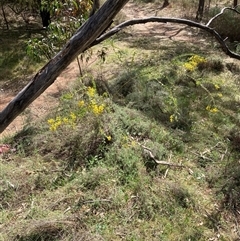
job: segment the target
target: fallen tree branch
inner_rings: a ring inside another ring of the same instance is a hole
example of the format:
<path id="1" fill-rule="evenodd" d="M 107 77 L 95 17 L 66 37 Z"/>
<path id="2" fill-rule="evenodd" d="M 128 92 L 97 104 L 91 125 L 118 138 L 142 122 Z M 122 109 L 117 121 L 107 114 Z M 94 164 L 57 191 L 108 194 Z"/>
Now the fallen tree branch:
<path id="1" fill-rule="evenodd" d="M 185 167 L 184 165 L 180 164 L 170 163 L 172 162 L 166 161 L 161 161 L 157 159 L 154 155 L 152 151 L 149 147 L 147 147 L 139 142 L 139 141 L 134 138 L 135 137 L 130 136 L 131 139 L 136 142 L 139 146 L 143 148 L 144 152 L 149 155 L 149 157 L 157 163 L 157 164 L 170 166 L 181 167 Z M 170 154 L 169 158 L 167 159 L 170 160 L 172 155 Z"/>
<path id="2" fill-rule="evenodd" d="M 210 158 L 205 155 L 208 154 L 212 152 L 216 147 L 218 147 L 219 144 L 221 144 L 221 142 L 217 142 L 214 146 L 210 148 L 205 150 L 206 151 L 201 152 L 197 152 L 189 151 L 198 157 L 204 160 L 206 160 L 212 162 L 213 162 L 213 159 Z M 226 150 L 225 153 L 227 150 L 226 148 Z"/>
<path id="3" fill-rule="evenodd" d="M 145 24 L 150 22 L 163 23 L 171 23 L 182 24 L 201 29 L 209 33 L 213 36 L 214 36 L 221 46 L 223 51 L 229 56 L 236 59 L 240 60 L 240 55 L 235 53 L 229 49 L 224 40 L 217 31 L 210 27 L 206 25 L 189 20 L 185 19 L 176 18 L 156 17 L 149 17 L 145 18 L 128 20 L 116 26 L 110 30 L 106 33 L 102 35 L 93 42 L 91 46 L 97 45 L 98 44 L 112 36 L 119 32 L 121 30 L 129 26 L 131 26 L 137 24 Z"/>
<path id="4" fill-rule="evenodd" d="M 184 165 L 180 164 L 171 163 L 166 161 L 161 161 L 156 158 L 152 152 L 151 149 L 143 145 L 142 146 L 139 142 L 139 145 L 143 148 L 146 153 L 148 153 L 148 154 L 152 160 L 154 160 L 157 164 L 170 166 L 179 167 L 184 167 Z"/>
<path id="5" fill-rule="evenodd" d="M 206 26 L 210 26 L 211 23 L 224 13 L 225 10 L 228 10 L 236 12 L 238 14 L 240 14 L 240 12 L 235 8 L 226 7 L 224 8 L 219 12 L 221 13 L 219 13 L 210 19 L 206 25 Z"/>

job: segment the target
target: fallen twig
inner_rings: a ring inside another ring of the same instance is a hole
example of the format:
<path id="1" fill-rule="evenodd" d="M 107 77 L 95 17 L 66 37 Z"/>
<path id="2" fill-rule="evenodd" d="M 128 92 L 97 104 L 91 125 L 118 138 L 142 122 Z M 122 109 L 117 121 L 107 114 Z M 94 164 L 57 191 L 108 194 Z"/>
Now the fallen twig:
<path id="1" fill-rule="evenodd" d="M 178 35 L 181 31 L 185 30 L 188 26 L 187 26 L 185 27 L 184 27 L 178 30 L 173 34 L 169 36 L 169 40 L 170 38 L 172 41 L 172 38 Z"/>
<path id="2" fill-rule="evenodd" d="M 157 164 L 170 166 L 179 167 L 185 167 L 181 164 L 177 164 L 166 161 L 161 161 L 156 158 L 153 154 L 151 150 L 152 149 L 150 149 L 147 147 L 139 143 L 139 145 L 143 148 L 145 152 L 149 154 L 150 158 L 152 158 Z"/>
<path id="3" fill-rule="evenodd" d="M 111 200 L 107 199 L 101 199 L 97 200 L 85 200 L 79 201 L 79 203 L 84 204 L 90 203 L 105 202 L 113 202 Z"/>
<path id="4" fill-rule="evenodd" d="M 207 160 L 211 162 L 212 162 L 214 161 L 210 158 L 206 157 L 205 153 L 206 154 L 211 153 L 213 150 L 214 149 L 220 144 L 221 144 L 221 142 L 217 142 L 214 146 L 210 148 L 205 150 L 206 151 L 201 152 L 197 152 L 189 151 L 200 158 L 204 159 L 202 160 Z M 222 156 L 221 155 L 221 160 L 222 160 L 227 152 L 227 148 Z"/>

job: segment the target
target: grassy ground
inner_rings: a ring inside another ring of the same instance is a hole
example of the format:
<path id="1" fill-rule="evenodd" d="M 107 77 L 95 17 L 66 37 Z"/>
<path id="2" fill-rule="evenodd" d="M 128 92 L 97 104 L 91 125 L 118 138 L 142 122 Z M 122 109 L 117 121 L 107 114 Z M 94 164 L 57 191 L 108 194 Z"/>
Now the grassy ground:
<path id="1" fill-rule="evenodd" d="M 94 49 L 96 53 L 106 52 L 105 61 L 99 59 L 83 77 L 77 80 L 75 86 L 61 96 L 59 106 L 54 113 L 49 113 L 44 122 L 27 124 L 20 132 L 1 141 L 14 147 L 17 151 L 2 155 L 0 165 L 0 240 L 38 241 L 43 240 L 185 240 L 239 240 L 239 211 L 240 207 L 239 164 L 240 138 L 239 119 L 239 63 L 233 61 L 229 63 L 225 56 L 209 42 L 202 46 L 183 41 L 179 42 L 147 36 L 129 37 L 129 32 L 126 32 Z"/>

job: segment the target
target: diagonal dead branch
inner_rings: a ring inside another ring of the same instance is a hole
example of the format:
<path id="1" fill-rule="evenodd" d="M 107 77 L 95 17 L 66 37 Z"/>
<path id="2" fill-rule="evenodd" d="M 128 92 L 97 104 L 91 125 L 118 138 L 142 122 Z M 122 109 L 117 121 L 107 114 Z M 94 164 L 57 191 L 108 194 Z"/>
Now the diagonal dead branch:
<path id="1" fill-rule="evenodd" d="M 30 81 L 4 109 L 0 113 L 0 133 L 4 131 L 9 124 L 21 113 L 38 97 L 51 85 L 53 84 L 56 79 L 65 68 L 81 53 L 90 48 L 93 41 L 108 27 L 112 20 L 129 0 L 107 0 L 100 9 L 83 24 L 71 38 L 66 44 L 60 52 L 56 55 L 40 70 L 36 74 Z"/>

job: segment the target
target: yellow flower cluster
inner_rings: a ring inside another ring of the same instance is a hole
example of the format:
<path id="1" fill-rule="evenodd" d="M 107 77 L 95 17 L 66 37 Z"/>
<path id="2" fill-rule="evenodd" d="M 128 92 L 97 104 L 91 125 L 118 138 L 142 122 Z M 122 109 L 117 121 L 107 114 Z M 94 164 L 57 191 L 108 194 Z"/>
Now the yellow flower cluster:
<path id="1" fill-rule="evenodd" d="M 64 117 L 58 116 L 54 119 L 53 118 L 48 120 L 49 129 L 52 131 L 56 131 L 60 126 L 65 125 L 71 126 L 75 126 L 77 121 L 77 117 L 79 118 L 83 116 L 87 113 L 92 113 L 96 116 L 98 116 L 102 114 L 106 108 L 106 105 L 102 103 L 102 101 L 100 98 L 97 93 L 95 88 L 91 87 L 88 87 L 86 91 L 88 98 L 86 101 L 82 100 L 78 101 L 77 105 L 79 109 L 75 112 L 72 112 L 65 116 Z M 70 95 L 72 96 L 66 94 L 63 99 L 68 99 L 68 100 L 74 96 Z M 106 138 L 109 140 L 110 137 Z"/>
<path id="2" fill-rule="evenodd" d="M 127 135 L 125 135 L 121 137 L 121 145 L 126 148 L 133 148 L 137 147 L 137 144 L 136 140 L 135 140 L 131 137 Z"/>
<path id="3" fill-rule="evenodd" d="M 176 114 L 172 114 L 171 116 L 170 114 L 169 120 L 171 123 L 179 121 L 178 120 L 178 116 Z"/>
<path id="4" fill-rule="evenodd" d="M 57 129 L 62 123 L 61 117 L 57 116 L 59 117 L 55 117 L 57 118 L 55 119 L 52 118 L 47 121 L 49 125 L 49 129 L 52 131 L 56 131 Z"/>
<path id="5" fill-rule="evenodd" d="M 102 104 L 98 105 L 95 100 L 92 100 L 89 106 L 89 108 L 95 115 L 99 115 L 103 113 L 105 106 L 106 105 Z"/>
<path id="6" fill-rule="evenodd" d="M 85 104 L 86 103 L 82 100 L 78 102 L 78 105 L 81 109 Z"/>
<path id="7" fill-rule="evenodd" d="M 76 121 L 77 117 L 73 112 L 71 112 L 68 117 L 64 117 L 58 116 L 54 119 L 52 118 L 47 121 L 49 125 L 49 129 L 52 131 L 56 131 L 61 125 L 66 124 L 64 125 L 69 125 L 74 126 Z"/>
<path id="8" fill-rule="evenodd" d="M 96 94 L 96 89 L 92 87 L 88 87 L 87 92 L 87 94 L 90 98 L 95 96 Z"/>
<path id="9" fill-rule="evenodd" d="M 105 137 L 108 142 L 110 142 L 112 140 L 112 136 L 111 135 L 107 135 L 103 129 L 101 127 L 100 129 L 100 133 Z"/>
<path id="10" fill-rule="evenodd" d="M 217 91 L 218 91 L 222 88 L 217 84 L 215 84 L 214 86 Z M 223 94 L 221 93 L 217 93 L 217 96 L 221 98 L 223 97 Z"/>
<path id="11" fill-rule="evenodd" d="M 104 104 L 98 104 L 97 102 L 97 98 L 98 96 L 96 92 L 96 89 L 92 87 L 88 87 L 87 92 L 87 94 L 90 100 L 88 106 L 88 108 L 93 114 L 98 115 L 102 114 L 104 112 L 105 106 Z M 78 104 L 80 107 L 85 105 L 84 101 L 80 101 Z"/>
<path id="12" fill-rule="evenodd" d="M 206 61 L 206 59 L 198 55 L 193 55 L 193 56 L 189 58 L 188 63 L 187 61 L 184 65 L 185 69 L 191 72 L 195 70 L 200 63 L 205 63 Z"/>
<path id="13" fill-rule="evenodd" d="M 216 90 L 219 90 L 220 88 L 221 87 L 217 84 L 214 85 L 214 86 Z"/>
<path id="14" fill-rule="evenodd" d="M 174 122 L 175 117 L 173 116 L 175 115 L 170 115 L 170 118 L 169 119 L 171 123 Z"/>
<path id="15" fill-rule="evenodd" d="M 219 110 L 215 107 L 211 107 L 209 104 L 206 108 L 206 110 L 212 113 L 217 113 Z"/>

